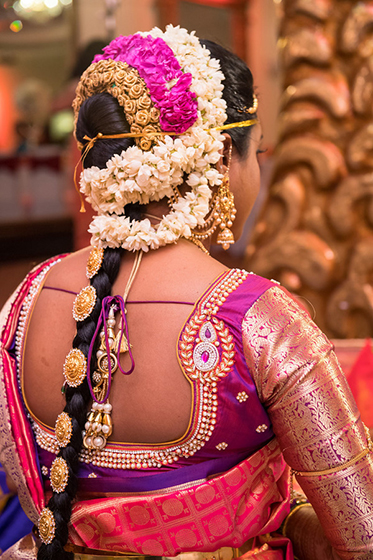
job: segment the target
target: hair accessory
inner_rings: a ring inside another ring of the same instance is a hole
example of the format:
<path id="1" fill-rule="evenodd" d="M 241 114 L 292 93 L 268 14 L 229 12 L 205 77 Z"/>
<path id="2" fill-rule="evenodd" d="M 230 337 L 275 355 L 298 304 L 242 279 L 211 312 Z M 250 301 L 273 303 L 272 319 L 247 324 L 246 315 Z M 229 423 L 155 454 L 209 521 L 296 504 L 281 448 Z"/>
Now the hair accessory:
<path id="1" fill-rule="evenodd" d="M 86 358 L 82 351 L 75 348 L 70 351 L 65 360 L 63 371 L 66 382 L 70 387 L 78 387 L 84 380 L 86 375 L 87 367 L 87 363 Z"/>
<path id="2" fill-rule="evenodd" d="M 52 463 L 50 471 L 50 478 L 51 486 L 54 492 L 58 493 L 62 493 L 65 489 L 67 485 L 68 481 L 69 471 L 67 463 L 62 457 L 57 457 Z"/>
<path id="3" fill-rule="evenodd" d="M 131 130 L 115 137 L 133 137 L 138 142 L 110 159 L 103 170 L 93 167 L 85 169 L 81 175 L 80 190 L 98 214 L 91 223 L 89 230 L 92 235 L 91 245 L 102 247 L 121 247 L 130 251 L 156 249 L 161 246 L 176 242 L 180 237 L 190 238 L 193 230 L 204 224 L 212 194 L 211 188 L 220 185 L 223 178 L 214 166 L 219 160 L 224 138 L 221 132 L 230 128 L 255 125 L 257 119 L 223 125 L 227 118 L 225 102 L 222 98 L 224 76 L 220 70 L 218 61 L 210 57 L 209 52 L 191 32 L 169 25 L 164 32 L 156 28 L 147 34 L 139 34 L 114 40 L 83 75 L 77 90 L 77 100 L 73 103 L 76 115 L 83 99 L 103 91 L 114 95 L 123 108 Z M 133 128 L 138 108 L 129 114 L 129 102 L 138 99 L 131 89 L 124 93 L 132 99 L 119 99 L 121 88 L 117 86 L 117 73 L 126 64 L 125 75 L 135 70 L 144 82 L 146 90 L 140 97 L 146 94 L 159 114 L 159 127 L 153 130 Z M 166 196 L 171 201 L 170 212 L 155 226 L 148 219 L 131 220 L 123 215 L 123 207 L 129 203 L 147 204 L 151 201 L 158 201 Z M 185 181 L 191 190 L 183 196 L 173 199 L 174 190 Z M 88 139 L 83 158 L 96 141 L 111 137 L 102 133 Z M 141 139 L 151 140 L 151 149 L 140 148 Z"/>
<path id="4" fill-rule="evenodd" d="M 245 107 L 242 109 L 237 109 L 237 111 L 241 113 L 245 112 L 250 114 L 254 114 L 257 112 L 258 106 L 258 99 L 254 92 L 253 97 L 253 105 L 250 107 L 249 108 Z"/>
<path id="5" fill-rule="evenodd" d="M 76 321 L 82 321 L 86 319 L 91 313 L 95 305 L 97 297 L 95 288 L 91 285 L 83 288 L 80 292 L 76 297 L 74 301 L 73 308 L 73 316 Z"/>
<path id="6" fill-rule="evenodd" d="M 151 137 L 147 134 L 160 131 L 159 118 L 159 111 L 154 105 L 144 80 L 140 76 L 138 71 L 123 61 L 116 61 L 110 60 L 100 60 L 89 66 L 82 76 L 76 91 L 76 95 L 73 105 L 76 121 L 79 110 L 84 100 L 90 97 L 95 93 L 108 93 L 117 99 L 119 103 L 124 109 L 127 120 L 130 126 L 130 134 L 135 134 L 136 142 L 140 149 L 145 151 L 150 150 L 155 140 L 155 136 Z M 85 149 L 86 156 L 96 139 L 102 137 L 102 135 L 90 140 Z"/>
<path id="7" fill-rule="evenodd" d="M 253 97 L 253 103 L 252 107 L 248 108 L 247 111 L 250 114 L 254 114 L 257 112 L 258 106 L 258 99 L 254 92 Z"/>
<path id="8" fill-rule="evenodd" d="M 88 279 L 90 279 L 97 274 L 102 264 L 104 255 L 104 250 L 100 247 L 94 247 L 91 251 L 87 262 L 86 271 L 86 275 Z"/>
<path id="9" fill-rule="evenodd" d="M 134 262 L 123 296 L 110 296 L 103 299 L 101 312 L 93 338 L 90 345 L 88 357 L 88 370 L 90 365 L 93 349 L 101 322 L 104 322 L 100 334 L 100 346 L 96 353 L 97 363 L 97 368 L 92 375 L 92 381 L 88 376 L 88 382 L 93 400 L 91 409 L 87 416 L 83 438 L 83 445 L 88 449 L 102 449 L 106 446 L 107 440 L 112 433 L 112 423 L 111 416 L 112 406 L 109 401 L 112 378 L 118 367 L 124 375 L 131 374 L 134 368 L 134 362 L 128 338 L 128 327 L 125 315 L 125 304 L 131 287 L 138 271 L 142 257 L 143 252 L 137 252 Z M 119 360 L 120 353 L 129 352 L 132 365 L 128 371 L 124 371 L 120 365 Z M 122 320 L 121 328 L 116 336 L 115 331 L 115 313 L 119 308 L 121 312 Z"/>
<path id="10" fill-rule="evenodd" d="M 40 538 L 44 544 L 50 544 L 55 536 L 55 528 L 56 528 L 54 516 L 52 512 L 49 508 L 45 507 L 41 512 L 38 522 L 38 530 Z"/>
<path id="11" fill-rule="evenodd" d="M 55 426 L 55 433 L 56 437 L 59 447 L 65 447 L 69 444 L 71 437 L 73 428 L 72 423 L 70 416 L 66 412 L 62 412 L 57 418 Z"/>

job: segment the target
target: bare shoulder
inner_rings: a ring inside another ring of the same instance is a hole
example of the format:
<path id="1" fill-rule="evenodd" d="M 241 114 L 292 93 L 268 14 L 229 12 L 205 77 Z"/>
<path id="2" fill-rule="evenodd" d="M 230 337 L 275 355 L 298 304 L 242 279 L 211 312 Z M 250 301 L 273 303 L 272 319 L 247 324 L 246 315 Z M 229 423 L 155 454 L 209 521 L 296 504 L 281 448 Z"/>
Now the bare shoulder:
<path id="1" fill-rule="evenodd" d="M 46 285 L 51 287 L 67 289 L 73 291 L 79 291 L 81 287 L 87 283 L 87 280 L 85 274 L 86 263 L 89 255 L 90 247 L 87 247 L 71 254 L 64 258 L 54 266 L 51 269 L 46 280 Z"/>

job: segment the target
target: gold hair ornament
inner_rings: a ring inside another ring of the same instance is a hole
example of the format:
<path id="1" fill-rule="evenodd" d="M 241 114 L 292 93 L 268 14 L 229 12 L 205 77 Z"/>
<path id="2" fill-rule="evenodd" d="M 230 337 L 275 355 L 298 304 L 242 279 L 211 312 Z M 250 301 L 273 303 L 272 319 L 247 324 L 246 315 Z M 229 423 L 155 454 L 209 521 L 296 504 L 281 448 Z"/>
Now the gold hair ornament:
<path id="1" fill-rule="evenodd" d="M 157 131 L 152 132 L 136 133 L 131 132 L 109 135 L 105 135 L 99 132 L 95 137 L 91 138 L 86 135 L 83 138 L 89 142 L 85 145 L 78 142 L 78 146 L 81 151 L 84 150 L 74 169 L 74 184 L 80 198 L 81 204 L 80 212 L 85 212 L 84 200 L 78 186 L 76 177 L 79 164 L 83 163 L 88 153 L 92 148 L 97 140 L 106 139 L 137 138 L 148 137 L 153 139 L 164 136 L 175 136 L 184 134 L 188 131 L 181 133 Z M 229 130 L 235 128 L 239 128 L 250 127 L 258 123 L 259 119 L 255 118 L 250 120 L 241 121 L 207 129 L 208 130 L 214 130 L 218 131 Z"/>
<path id="2" fill-rule="evenodd" d="M 39 517 L 38 524 L 38 530 L 40 538 L 44 544 L 48 545 L 52 542 L 55 535 L 55 528 L 56 528 L 54 516 L 52 511 L 46 506 L 41 512 Z"/>
<path id="3" fill-rule="evenodd" d="M 70 416 L 66 412 L 62 412 L 57 418 L 55 426 L 55 433 L 56 437 L 59 447 L 66 447 L 70 441 L 72 433 L 73 428 L 72 423 Z"/>
<path id="4" fill-rule="evenodd" d="M 258 99 L 255 93 L 253 95 L 253 105 L 250 107 L 249 108 L 245 107 L 242 109 L 237 109 L 238 112 L 243 113 L 255 114 L 257 112 L 258 106 Z"/>
<path id="5" fill-rule="evenodd" d="M 94 276 L 95 276 L 101 267 L 103 260 L 104 256 L 104 252 L 103 248 L 99 247 L 94 247 L 91 251 L 87 262 L 86 269 L 86 275 L 89 280 Z"/>
<path id="6" fill-rule="evenodd" d="M 84 380 L 86 376 L 87 364 L 86 358 L 82 351 L 76 348 L 75 348 L 70 351 L 65 360 L 63 368 L 63 371 L 66 382 L 70 387 L 78 387 Z"/>
<path id="7" fill-rule="evenodd" d="M 62 493 L 66 488 L 68 481 L 69 472 L 67 462 L 61 457 L 57 457 L 53 462 L 51 466 L 50 473 L 50 478 L 51 486 L 54 492 L 58 493 Z"/>
<path id="8" fill-rule="evenodd" d="M 125 62 L 108 59 L 99 61 L 90 65 L 82 75 L 76 90 L 76 96 L 73 102 L 74 115 L 76 123 L 81 105 L 87 99 L 97 93 L 108 93 L 118 101 L 119 105 L 123 107 L 126 119 L 130 126 L 130 133 L 140 140 L 136 143 L 139 148 L 145 151 L 150 150 L 155 138 L 147 138 L 148 134 L 160 131 L 159 118 L 160 112 L 154 105 L 145 82 L 140 76 L 138 71 Z"/>
<path id="9" fill-rule="evenodd" d="M 83 288 L 76 297 L 73 304 L 73 316 L 76 321 L 82 321 L 86 319 L 91 313 L 95 305 L 97 297 L 96 291 L 94 287 L 90 285 Z"/>
<path id="10" fill-rule="evenodd" d="M 110 135 L 105 135 L 99 132 L 95 137 L 91 138 L 86 135 L 83 138 L 89 142 L 85 145 L 79 144 L 80 150 L 84 149 L 84 158 L 87 153 L 93 146 L 96 141 L 100 139 L 109 139 L 132 138 L 139 138 L 147 136 L 154 138 L 161 136 L 175 136 L 187 134 L 188 130 L 182 133 L 174 132 L 154 131 L 156 132 L 138 133 L 122 133 Z M 256 118 L 232 123 L 208 129 L 207 130 L 221 131 L 236 128 L 241 128 L 253 126 L 259 122 L 259 119 Z"/>

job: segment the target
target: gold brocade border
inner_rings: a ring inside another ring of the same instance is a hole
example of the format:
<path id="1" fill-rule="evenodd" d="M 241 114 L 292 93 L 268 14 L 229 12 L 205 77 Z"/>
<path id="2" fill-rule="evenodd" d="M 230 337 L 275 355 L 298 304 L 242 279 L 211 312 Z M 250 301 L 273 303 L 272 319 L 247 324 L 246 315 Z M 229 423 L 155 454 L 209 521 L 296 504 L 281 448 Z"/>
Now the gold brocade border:
<path id="1" fill-rule="evenodd" d="M 8 473 L 17 488 L 17 494 L 23 509 L 28 517 L 36 524 L 39 514 L 27 485 L 23 470 L 21 466 L 14 440 L 13 433 L 11 427 L 11 421 L 3 376 L 3 349 L 0 355 L 0 460 L 7 470 Z M 0 316 L 0 331 L 2 334 L 15 302 L 30 274 L 32 274 L 43 265 L 39 264 L 31 270 L 29 274 L 17 288 L 7 302 Z M 34 286 L 41 282 L 52 266 L 60 261 L 56 259 L 54 262 L 45 264 L 45 268 L 40 270 L 39 274 L 33 279 L 25 299 L 20 305 L 17 322 L 17 329 L 19 329 L 19 324 L 21 312 L 24 308 L 27 298 L 33 299 L 34 296 L 33 291 Z M 18 335 L 16 329 L 14 335 Z M 18 383 L 17 378 L 14 383 Z"/>

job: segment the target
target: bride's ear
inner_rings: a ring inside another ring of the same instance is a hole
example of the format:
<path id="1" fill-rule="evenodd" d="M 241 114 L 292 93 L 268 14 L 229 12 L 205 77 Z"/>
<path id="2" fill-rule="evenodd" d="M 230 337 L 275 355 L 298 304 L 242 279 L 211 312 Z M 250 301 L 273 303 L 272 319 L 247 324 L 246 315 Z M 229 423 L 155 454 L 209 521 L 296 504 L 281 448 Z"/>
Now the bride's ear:
<path id="1" fill-rule="evenodd" d="M 219 160 L 216 164 L 216 168 L 220 173 L 224 175 L 229 167 L 232 150 L 232 140 L 230 135 L 224 132 L 224 146 L 219 152 L 221 156 Z"/>

